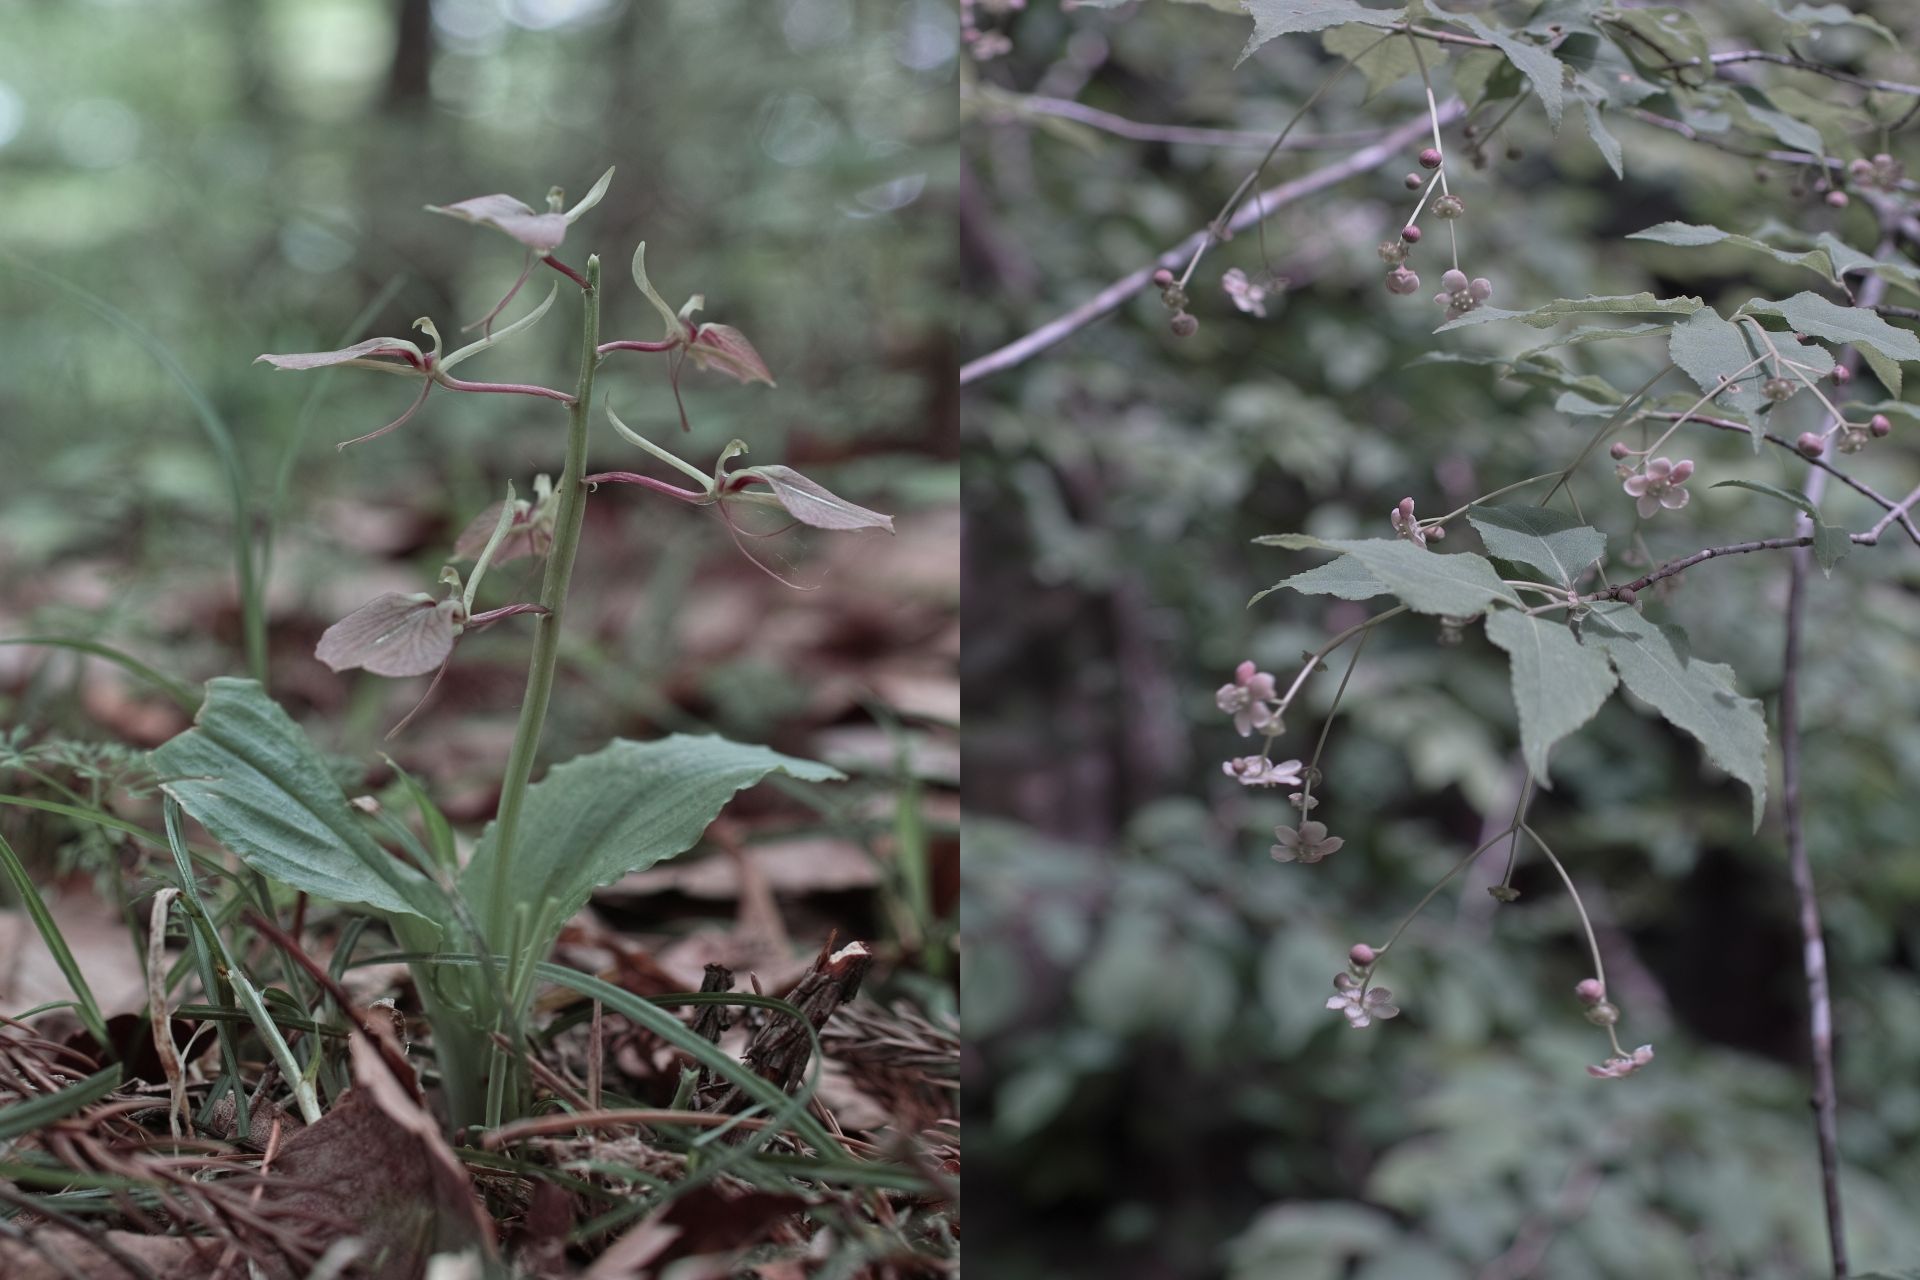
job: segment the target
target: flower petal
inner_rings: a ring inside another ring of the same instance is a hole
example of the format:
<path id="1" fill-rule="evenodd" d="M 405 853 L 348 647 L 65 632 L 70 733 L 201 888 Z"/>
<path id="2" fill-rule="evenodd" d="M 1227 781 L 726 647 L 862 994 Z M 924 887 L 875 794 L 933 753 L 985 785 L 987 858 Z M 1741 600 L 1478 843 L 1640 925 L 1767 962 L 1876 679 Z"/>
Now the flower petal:
<path id="1" fill-rule="evenodd" d="M 1690 492 L 1687 488 L 1675 485 L 1664 491 L 1659 497 L 1660 504 L 1667 509 L 1677 510 L 1686 506 L 1690 500 Z"/>
<path id="2" fill-rule="evenodd" d="M 892 517 L 859 506 L 839 497 L 797 471 L 781 464 L 742 469 L 731 478 L 752 477 L 766 483 L 781 507 L 803 524 L 826 530 L 854 530 L 868 528 L 881 528 L 894 532 Z"/>
<path id="3" fill-rule="evenodd" d="M 404 339 L 379 336 L 339 350 L 324 352 L 280 354 L 261 354 L 254 362 L 267 362 L 276 368 L 302 370 L 344 364 L 355 361 L 389 357 L 424 362 L 424 352 L 414 343 Z M 406 372 L 405 368 L 394 371 Z"/>
<path id="4" fill-rule="evenodd" d="M 730 326 L 715 324 L 702 324 L 696 332 L 687 351 L 699 368 L 718 370 L 743 383 L 759 381 L 773 387 L 775 381 L 759 353 L 740 331 Z"/>
<path id="5" fill-rule="evenodd" d="M 414 676 L 434 671 L 452 650 L 457 634 L 453 623 L 454 601 L 437 602 L 425 594 L 386 593 L 327 628 L 315 650 L 316 656 L 336 672 L 358 667 L 385 676 Z"/>
<path id="6" fill-rule="evenodd" d="M 1660 500 L 1654 495 L 1647 494 L 1638 497 L 1636 501 L 1636 508 L 1641 518 L 1651 518 L 1660 508 Z"/>
<path id="7" fill-rule="evenodd" d="M 1646 493 L 1650 483 L 1650 479 L 1647 475 L 1637 473 L 1626 478 L 1622 486 L 1628 494 L 1638 497 Z"/>
<path id="8" fill-rule="evenodd" d="M 538 213 L 514 197 L 498 193 L 456 202 L 447 206 L 427 205 L 426 209 L 472 223 L 494 227 L 539 253 L 546 254 L 559 246 L 564 239 L 569 219 L 564 213 Z"/>

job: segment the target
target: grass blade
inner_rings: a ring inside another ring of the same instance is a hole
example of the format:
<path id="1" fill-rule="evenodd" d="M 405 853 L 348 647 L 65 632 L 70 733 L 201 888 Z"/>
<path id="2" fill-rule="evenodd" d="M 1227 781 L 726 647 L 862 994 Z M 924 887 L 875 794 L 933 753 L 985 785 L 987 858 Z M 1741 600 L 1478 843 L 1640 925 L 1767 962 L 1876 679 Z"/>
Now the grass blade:
<path id="1" fill-rule="evenodd" d="M 77 638 L 54 636 L 30 636 L 13 638 L 0 638 L 0 646 L 36 646 L 64 648 L 102 658 L 115 663 L 132 674 L 159 687 L 186 711 L 191 713 L 200 705 L 200 698 L 188 685 L 160 673 L 126 652 L 100 642 Z"/>
<path id="2" fill-rule="evenodd" d="M 10 844 L 0 835 L 0 864 L 15 887 L 28 914 L 48 945 L 50 951 L 78 1001 L 79 1014 L 86 1028 L 104 1050 L 111 1052 L 110 1042 L 100 1008 L 79 967 L 78 963 L 40 893 Z"/>
<path id="3" fill-rule="evenodd" d="M 0 1108 L 0 1141 L 9 1141 L 70 1115 L 112 1093 L 121 1083 L 123 1069 L 117 1064 L 66 1087 Z"/>

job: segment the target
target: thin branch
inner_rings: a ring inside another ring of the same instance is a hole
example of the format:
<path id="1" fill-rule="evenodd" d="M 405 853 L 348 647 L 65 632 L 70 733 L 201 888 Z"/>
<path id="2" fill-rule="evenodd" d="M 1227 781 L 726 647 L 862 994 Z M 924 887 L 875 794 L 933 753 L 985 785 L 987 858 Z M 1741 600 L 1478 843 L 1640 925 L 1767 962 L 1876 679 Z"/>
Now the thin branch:
<path id="1" fill-rule="evenodd" d="M 1871 528 L 1867 537 L 1875 542 L 1887 526 L 1897 520 L 1906 522 L 1910 511 L 1916 501 L 1920 501 L 1920 487 L 1917 487 L 1900 502 L 1888 510 L 1887 514 Z"/>
<path id="2" fill-rule="evenodd" d="M 1116 281 L 1085 302 L 1017 340 L 963 365 L 959 380 L 963 386 L 1018 365 L 1062 341 L 1115 310 L 1150 284 L 1154 272 L 1160 268 L 1177 269 L 1209 238 L 1210 230 L 1204 227 L 1162 254 L 1152 263 Z M 1240 231 L 1280 208 L 1394 160 L 1408 144 L 1429 132 L 1429 120 L 1424 112 L 1345 160 L 1276 186 L 1244 205 L 1228 224 L 1231 230 Z M 1457 119 L 1465 108 L 1453 101 L 1442 108 L 1442 123 Z"/>
<path id="3" fill-rule="evenodd" d="M 1765 62 L 1819 74 L 1831 79 L 1869 90 L 1902 94 L 1910 96 L 1920 96 L 1920 86 L 1858 76 L 1834 67 L 1792 55 L 1756 50 L 1739 50 L 1712 54 L 1709 60 L 1716 72 L 1723 66 L 1747 62 Z M 1699 58 L 1669 64 L 1665 69 L 1674 70 L 1700 66 Z"/>
<path id="4" fill-rule="evenodd" d="M 1585 601 L 1616 599 L 1626 592 L 1638 593 L 1654 583 L 1677 574 L 1692 566 L 1711 559 L 1766 550 L 1796 549 L 1810 547 L 1814 540 L 1811 534 L 1803 536 L 1763 539 L 1706 549 L 1666 562 L 1637 579 L 1581 597 Z M 1863 533 L 1849 535 L 1853 543 L 1871 546 L 1871 535 Z"/>
<path id="5" fill-rule="evenodd" d="M 1240 149 L 1261 149 L 1272 144 L 1274 130 L 1238 130 L 1141 122 L 1074 101 L 1053 97 L 976 91 L 968 96 L 999 120 L 1016 121 L 1035 115 L 1061 118 L 1132 141 Z M 1383 129 L 1330 133 L 1291 138 L 1282 144 L 1281 150 L 1342 150 L 1375 142 L 1389 130 Z"/>

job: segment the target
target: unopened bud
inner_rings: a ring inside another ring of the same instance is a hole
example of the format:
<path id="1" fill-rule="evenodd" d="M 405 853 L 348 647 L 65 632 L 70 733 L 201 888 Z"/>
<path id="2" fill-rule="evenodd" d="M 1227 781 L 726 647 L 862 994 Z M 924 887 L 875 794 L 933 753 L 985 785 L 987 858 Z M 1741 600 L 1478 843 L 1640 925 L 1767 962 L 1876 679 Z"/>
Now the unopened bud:
<path id="1" fill-rule="evenodd" d="M 1850 381 L 1852 376 L 1850 369 L 1845 364 L 1836 364 L 1829 375 L 1834 383 L 1843 385 Z"/>
<path id="2" fill-rule="evenodd" d="M 1622 602 L 1631 606 L 1638 602 L 1638 594 L 1632 588 L 1623 586 L 1615 591 L 1615 598 Z"/>
<path id="3" fill-rule="evenodd" d="M 1629 456 L 1631 451 L 1625 442 L 1617 441 L 1610 446 L 1609 454 L 1616 461 L 1623 460 Z"/>
<path id="4" fill-rule="evenodd" d="M 1796 449 L 1808 458 L 1817 458 L 1825 452 L 1826 444 L 1825 438 L 1820 434 L 1809 431 L 1801 434 L 1796 441 Z"/>
<path id="5" fill-rule="evenodd" d="M 1377 958 L 1377 952 L 1366 943 L 1355 944 L 1350 950 L 1349 957 L 1351 962 L 1356 966 L 1363 969 L 1371 966 Z"/>
<path id="6" fill-rule="evenodd" d="M 1422 234 L 1420 228 L 1416 225 L 1409 224 L 1402 229 L 1401 238 L 1409 244 L 1418 243 Z"/>
<path id="7" fill-rule="evenodd" d="M 1850 198 L 1846 192 L 1836 190 L 1826 194 L 1825 203 L 1829 206 L 1835 208 L 1846 208 L 1850 202 Z"/>
<path id="8" fill-rule="evenodd" d="M 1437 148 L 1429 147 L 1424 149 L 1419 153 L 1418 162 L 1422 167 L 1430 170 L 1439 168 L 1443 159 L 1442 154 Z"/>
<path id="9" fill-rule="evenodd" d="M 1175 279 L 1173 274 L 1168 268 L 1159 268 L 1152 274 L 1152 282 L 1156 287 L 1165 288 L 1171 285 Z"/>
<path id="10" fill-rule="evenodd" d="M 1869 429 L 1875 438 L 1884 438 L 1891 433 L 1891 421 L 1886 415 L 1876 413 L 1869 420 Z"/>
<path id="11" fill-rule="evenodd" d="M 1424 185 L 1424 179 L 1419 173 L 1408 172 L 1403 179 L 1405 187 L 1409 190 L 1418 190 Z"/>
<path id="12" fill-rule="evenodd" d="M 1576 996 L 1583 1004 L 1594 1005 L 1605 999 L 1605 987 L 1597 978 L 1587 978 L 1578 983 L 1575 989 Z"/>
<path id="13" fill-rule="evenodd" d="M 1193 336 L 1197 332 L 1199 325 L 1197 318 L 1190 314 L 1183 311 L 1174 315 L 1170 321 L 1170 329 L 1174 336 L 1181 338 L 1187 338 Z"/>
<path id="14" fill-rule="evenodd" d="M 1430 540 L 1443 540 L 1446 535 L 1446 530 L 1443 526 L 1435 524 L 1427 527 L 1424 531 L 1426 537 Z"/>

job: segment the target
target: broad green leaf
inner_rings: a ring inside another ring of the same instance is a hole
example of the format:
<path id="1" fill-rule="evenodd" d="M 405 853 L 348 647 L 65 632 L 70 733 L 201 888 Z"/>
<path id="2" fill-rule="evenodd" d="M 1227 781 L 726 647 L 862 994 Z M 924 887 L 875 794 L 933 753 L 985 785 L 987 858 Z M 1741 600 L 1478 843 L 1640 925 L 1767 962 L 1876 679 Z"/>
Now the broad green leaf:
<path id="1" fill-rule="evenodd" d="M 1546 47 L 1526 41 L 1510 31 L 1489 24 L 1474 13 L 1446 13 L 1443 20 L 1465 27 L 1475 35 L 1494 44 L 1531 83 L 1547 114 L 1552 129 L 1557 133 L 1563 109 L 1565 69 Z"/>
<path id="2" fill-rule="evenodd" d="M 1369 8 L 1352 0 L 1247 0 L 1246 11 L 1254 19 L 1254 30 L 1236 62 L 1236 66 L 1268 41 L 1283 35 L 1322 31 L 1328 28 L 1353 23 L 1365 23 L 1384 26 L 1403 20 L 1404 8 L 1382 9 Z"/>
<path id="3" fill-rule="evenodd" d="M 1571 588 L 1576 577 L 1605 554 L 1606 535 L 1567 513 L 1532 505 L 1475 505 L 1468 509 L 1467 519 L 1480 534 L 1491 556 L 1524 564 L 1546 575 L 1548 580 Z"/>
<path id="4" fill-rule="evenodd" d="M 1875 351 L 1892 361 L 1920 361 L 1920 340 L 1912 332 L 1895 327 L 1872 311 L 1856 307 L 1842 306 L 1811 292 L 1802 292 L 1782 301 L 1754 300 L 1742 309 L 1757 314 L 1779 316 L 1796 330 L 1808 335 Z"/>
<path id="5" fill-rule="evenodd" d="M 1552 745 L 1594 717 L 1616 685 L 1615 675 L 1602 652 L 1577 641 L 1563 619 L 1529 615 L 1514 609 L 1493 609 L 1486 615 L 1487 638 L 1510 655 L 1512 690 L 1518 714 L 1523 756 L 1534 777 L 1547 786 L 1549 753 Z"/>
<path id="6" fill-rule="evenodd" d="M 1760 702 L 1738 694 L 1731 667 L 1695 659 L 1684 653 L 1685 635 L 1676 628 L 1656 626 L 1628 605 L 1594 610 L 1586 628 L 1587 643 L 1597 643 L 1605 650 L 1626 689 L 1654 708 L 1664 718 L 1699 741 L 1710 761 L 1747 786 L 1751 794 L 1753 827 L 1757 831 L 1763 814 L 1767 781 L 1766 757 L 1767 729 Z"/>
<path id="7" fill-rule="evenodd" d="M 1647 336 L 1669 332 L 1673 326 L 1668 323 L 1650 321 L 1628 325 L 1582 325 L 1548 341 L 1529 348 L 1514 359 L 1524 360 L 1558 348 L 1583 345 L 1599 341 L 1609 341 Z"/>
<path id="8" fill-rule="evenodd" d="M 1743 111 L 1753 125 L 1771 135 L 1790 149 L 1817 155 L 1824 153 L 1826 145 L 1819 130 L 1798 117 L 1776 108 L 1764 93 L 1751 87 L 1741 85 L 1723 100 L 1738 111 Z"/>
<path id="9" fill-rule="evenodd" d="M 1813 26 L 1830 26 L 1853 25 L 1871 32 L 1897 47 L 1898 39 L 1890 30 L 1869 14 L 1858 12 L 1840 3 L 1815 4 L 1803 3 L 1789 7 L 1778 0 L 1770 0 L 1770 6 L 1774 12 L 1789 24 L 1788 35 L 1795 39 L 1804 39 L 1811 35 Z"/>
<path id="10" fill-rule="evenodd" d="M 1581 102 L 1590 138 L 1609 165 L 1616 178 L 1624 179 L 1623 151 L 1618 140 L 1607 128 L 1603 120 L 1600 107 L 1591 100 L 1582 98 Z"/>
<path id="11" fill-rule="evenodd" d="M 1334 560 L 1291 576 L 1258 593 L 1249 600 L 1249 607 L 1267 595 L 1282 589 L 1291 589 L 1306 594 L 1323 594 L 1354 601 L 1363 600 L 1385 593 L 1389 588 L 1351 556 L 1340 556 Z"/>
<path id="12" fill-rule="evenodd" d="M 160 787 L 246 865 L 295 889 L 336 902 L 364 904 L 389 913 L 439 920 L 444 906 L 430 881 L 383 849 L 361 826 L 360 819 L 306 735 L 254 680 L 218 678 L 208 682 L 206 697 L 192 728 L 150 752 L 150 764 L 163 780 Z"/>
<path id="13" fill-rule="evenodd" d="M 735 743 L 715 736 L 676 735 L 650 743 L 616 740 L 603 749 L 556 766 L 528 790 L 507 887 L 511 904 L 527 904 L 537 911 L 551 900 L 556 928 L 581 907 L 597 887 L 681 853 L 692 846 L 735 793 L 778 770 L 805 781 L 834 781 L 844 776 L 828 766 L 779 754 L 761 746 Z M 497 848 L 497 826 L 489 823 L 462 878 L 462 886 L 480 919 L 493 919 L 492 880 Z"/>
<path id="14" fill-rule="evenodd" d="M 1475 617 L 1493 600 L 1515 601 L 1488 560 L 1474 553 L 1440 554 L 1401 539 L 1325 540 L 1325 547 L 1345 553 L 1416 612 L 1458 617 Z"/>
<path id="15" fill-rule="evenodd" d="M 1637 294 L 1564 299 L 1557 299 L 1530 310 L 1514 311 L 1482 307 L 1441 325 L 1435 332 L 1443 332 L 1469 325 L 1515 319 L 1537 328 L 1546 328 L 1568 315 L 1591 314 L 1648 314 L 1689 315 L 1701 309 L 1703 302 L 1698 297 L 1656 298 L 1652 293 L 1642 292 Z"/>
<path id="16" fill-rule="evenodd" d="M 1643 240 L 1680 247 L 1701 247 L 1723 243 L 1762 253 L 1786 265 L 1801 267 L 1812 271 L 1832 283 L 1839 283 L 1838 269 L 1830 252 L 1824 246 L 1805 251 L 1785 250 L 1749 236 L 1725 231 L 1718 227 L 1668 221 L 1629 235 L 1628 239 Z"/>
<path id="17" fill-rule="evenodd" d="M 1865 362 L 1886 389 L 1896 396 L 1902 394 L 1903 372 L 1898 362 L 1871 346 L 1859 346 L 1857 349 Z"/>
<path id="18" fill-rule="evenodd" d="M 1749 414 L 1760 412 L 1771 404 L 1760 392 L 1758 370 L 1744 368 L 1765 351 L 1751 327 L 1728 322 L 1711 308 L 1704 308 L 1674 325 L 1669 345 L 1670 359 L 1693 379 L 1704 395 L 1721 385 L 1721 378 L 1740 374 L 1739 381 L 1715 397 L 1715 403 Z"/>
<path id="19" fill-rule="evenodd" d="M 1405 38 L 1381 40 L 1383 32 L 1376 26 L 1365 23 L 1352 23 L 1327 30 L 1320 40 L 1327 53 L 1350 60 L 1366 79 L 1369 98 L 1417 72 L 1419 68 L 1410 42 Z"/>

